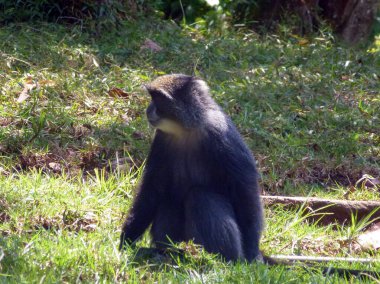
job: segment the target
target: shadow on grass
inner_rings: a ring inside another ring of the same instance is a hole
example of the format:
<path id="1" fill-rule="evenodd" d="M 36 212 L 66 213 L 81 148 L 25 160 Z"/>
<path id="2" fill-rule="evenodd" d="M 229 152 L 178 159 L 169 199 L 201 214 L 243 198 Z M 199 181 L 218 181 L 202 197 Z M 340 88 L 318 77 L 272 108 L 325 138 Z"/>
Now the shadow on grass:
<path id="1" fill-rule="evenodd" d="M 354 51 L 336 46 L 329 36 L 322 36 L 306 45 L 299 46 L 299 39 L 290 34 L 286 36 L 259 36 L 247 31 L 243 33 L 227 31 L 223 35 L 208 33 L 188 27 L 182 29 L 172 23 L 140 18 L 134 22 L 127 22 L 118 30 L 110 30 L 99 35 L 75 26 L 67 26 L 52 24 L 13 24 L 0 29 L 0 70 L 4 70 L 0 77 L 1 93 L 4 98 L 0 114 L 0 163 L 10 168 L 27 169 L 37 164 L 59 172 L 59 163 L 64 168 L 76 167 L 85 170 L 104 165 L 118 153 L 124 156 L 132 155 L 137 162 L 146 157 L 151 132 L 146 125 L 144 112 L 148 99 L 137 93 L 141 84 L 160 74 L 169 73 L 183 73 L 200 75 L 208 81 L 216 99 L 235 122 L 258 158 L 260 169 L 264 176 L 264 187 L 271 191 L 283 190 L 287 183 L 328 185 L 335 184 L 353 185 L 364 174 L 380 175 L 376 134 L 379 130 L 377 90 L 378 82 L 373 76 L 376 72 L 377 57 L 365 51 Z M 28 81 L 40 84 L 22 104 L 15 102 Z M 156 52 L 142 46 L 148 37 L 162 47 L 162 51 Z M 113 88 L 123 89 L 126 98 L 111 97 L 109 91 Z"/>

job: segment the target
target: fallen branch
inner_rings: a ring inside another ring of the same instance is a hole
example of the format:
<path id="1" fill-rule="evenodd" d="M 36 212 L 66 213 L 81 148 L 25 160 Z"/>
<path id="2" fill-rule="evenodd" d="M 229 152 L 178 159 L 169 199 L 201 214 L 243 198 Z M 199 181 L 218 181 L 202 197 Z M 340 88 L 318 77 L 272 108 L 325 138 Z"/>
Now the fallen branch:
<path id="1" fill-rule="evenodd" d="M 321 269 L 323 274 L 326 275 L 336 274 L 340 276 L 346 277 L 355 276 L 362 279 L 369 279 L 377 281 L 378 278 L 379 280 L 380 274 L 378 271 L 370 270 L 356 269 L 352 269 L 342 268 L 336 267 L 337 263 L 335 262 L 358 263 L 368 263 L 380 263 L 380 259 L 366 258 L 357 258 L 351 257 L 347 258 L 343 257 L 324 257 L 316 256 L 318 257 L 310 256 L 281 255 L 271 255 L 269 258 L 269 263 L 274 264 L 295 265 L 299 264 L 303 264 L 309 267 L 313 267 L 317 268 L 314 263 L 322 263 Z"/>
<path id="2" fill-rule="evenodd" d="M 270 258 L 277 260 L 284 260 L 292 262 L 316 262 L 320 263 L 327 262 L 339 262 L 358 263 L 380 263 L 380 259 L 367 258 L 343 257 L 326 257 L 316 256 L 318 257 L 310 256 L 309 256 L 287 255 L 271 255 Z"/>
<path id="3" fill-rule="evenodd" d="M 356 201 L 332 200 L 310 197 L 296 197 L 274 196 L 261 196 L 265 206 L 271 206 L 277 204 L 281 204 L 285 205 L 285 208 L 298 208 L 303 205 L 305 209 L 305 214 L 317 212 L 319 214 L 309 217 L 312 219 L 320 220 L 319 222 L 323 224 L 327 224 L 335 222 L 341 223 L 350 223 L 352 214 L 356 214 L 358 221 L 369 214 L 373 210 L 380 208 L 380 202 L 374 201 Z M 371 217 L 369 221 L 380 217 L 380 210 L 377 210 Z"/>

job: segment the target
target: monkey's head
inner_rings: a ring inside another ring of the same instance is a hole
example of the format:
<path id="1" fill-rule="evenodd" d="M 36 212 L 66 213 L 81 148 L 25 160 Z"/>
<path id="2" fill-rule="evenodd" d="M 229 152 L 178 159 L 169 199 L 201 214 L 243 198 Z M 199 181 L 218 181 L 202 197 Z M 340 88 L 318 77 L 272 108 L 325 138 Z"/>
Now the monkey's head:
<path id="1" fill-rule="evenodd" d="M 154 127 L 166 133 L 180 136 L 184 133 L 188 133 L 193 131 L 198 130 L 207 125 L 210 120 L 215 124 L 215 119 L 219 122 L 225 118 L 219 107 L 209 95 L 209 89 L 206 83 L 202 80 L 196 77 L 179 74 L 161 76 L 145 86 L 150 95 L 152 100 L 146 112 L 150 124 Z"/>

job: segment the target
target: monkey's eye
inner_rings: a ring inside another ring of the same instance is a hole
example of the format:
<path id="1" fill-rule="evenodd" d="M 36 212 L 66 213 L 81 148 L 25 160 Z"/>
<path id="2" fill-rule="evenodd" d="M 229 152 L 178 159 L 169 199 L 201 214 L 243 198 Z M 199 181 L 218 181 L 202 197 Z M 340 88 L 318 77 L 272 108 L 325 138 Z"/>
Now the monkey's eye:
<path id="1" fill-rule="evenodd" d="M 164 96 L 158 95 L 156 96 L 152 96 L 152 104 L 155 106 L 157 115 L 162 118 L 175 119 L 176 114 L 175 116 L 176 111 L 175 102 L 172 100 Z"/>
<path id="2" fill-rule="evenodd" d="M 161 90 L 155 90 L 149 92 L 152 98 L 152 100 L 159 110 L 160 109 L 165 110 L 171 108 L 172 105 L 174 100 L 172 96 L 166 92 L 162 92 Z"/>

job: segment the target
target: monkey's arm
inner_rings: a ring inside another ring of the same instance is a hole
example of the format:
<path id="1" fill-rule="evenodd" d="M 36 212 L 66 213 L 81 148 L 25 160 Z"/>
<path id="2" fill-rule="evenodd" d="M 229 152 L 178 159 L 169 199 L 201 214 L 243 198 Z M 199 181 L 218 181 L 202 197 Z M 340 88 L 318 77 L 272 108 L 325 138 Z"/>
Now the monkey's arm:
<path id="1" fill-rule="evenodd" d="M 135 199 L 131 209 L 125 222 L 122 228 L 122 232 L 120 238 L 120 245 L 119 249 L 122 249 L 125 244 L 131 244 L 137 240 L 144 232 L 148 227 L 152 221 L 155 213 L 157 205 L 157 201 L 153 190 L 149 190 L 150 182 L 146 183 L 143 183 Z"/>
<path id="2" fill-rule="evenodd" d="M 137 240 L 144 232 L 152 222 L 156 212 L 159 202 L 159 188 L 165 187 L 166 181 L 161 179 L 163 161 L 166 154 L 162 149 L 165 149 L 164 142 L 157 134 L 151 146 L 151 150 L 147 160 L 146 165 L 138 193 L 134 200 L 132 207 L 122 228 L 122 232 L 120 238 L 120 250 L 126 244 L 131 244 Z"/>

